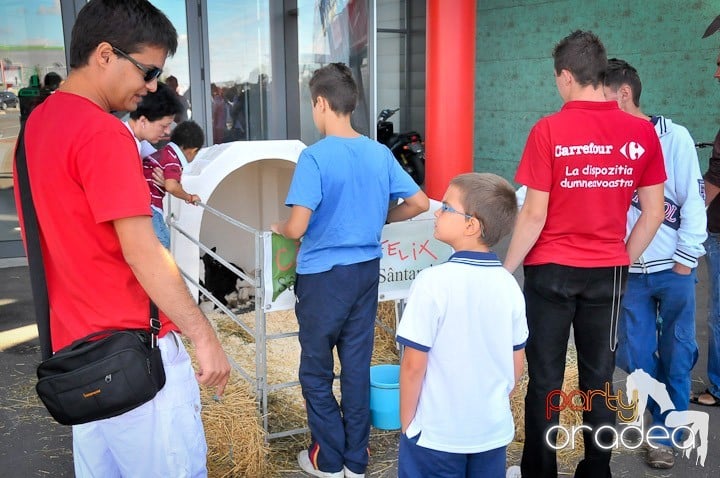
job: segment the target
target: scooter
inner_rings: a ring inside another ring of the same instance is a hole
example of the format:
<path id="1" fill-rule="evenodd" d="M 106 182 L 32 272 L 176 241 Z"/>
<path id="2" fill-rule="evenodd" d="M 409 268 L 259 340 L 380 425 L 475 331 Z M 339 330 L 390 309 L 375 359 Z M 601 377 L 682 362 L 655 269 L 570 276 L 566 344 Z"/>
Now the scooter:
<path id="1" fill-rule="evenodd" d="M 377 141 L 387 146 L 401 166 L 412 178 L 418 185 L 422 185 L 425 178 L 425 155 L 424 144 L 421 136 L 417 131 L 412 131 L 401 133 L 395 133 L 393 123 L 388 119 L 400 109 L 385 109 L 380 112 L 377 122 Z"/>

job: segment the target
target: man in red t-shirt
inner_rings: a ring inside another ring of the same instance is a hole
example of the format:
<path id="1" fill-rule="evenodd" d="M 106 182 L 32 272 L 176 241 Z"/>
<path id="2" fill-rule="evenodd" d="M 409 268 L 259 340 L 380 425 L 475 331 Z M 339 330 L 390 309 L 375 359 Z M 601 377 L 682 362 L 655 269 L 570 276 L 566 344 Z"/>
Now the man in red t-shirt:
<path id="1" fill-rule="evenodd" d="M 553 391 L 562 389 L 568 338 L 572 326 L 578 357 L 579 378 L 583 391 L 612 389 L 616 322 L 628 265 L 636 260 L 652 239 L 664 217 L 663 184 L 666 178 L 661 146 L 651 123 L 622 112 L 615 102 L 605 102 L 602 79 L 607 65 L 606 51 L 598 37 L 590 32 L 576 31 L 559 42 L 553 53 L 557 88 L 564 102 L 561 110 L 538 121 L 531 131 L 514 180 L 527 186 L 527 196 L 520 212 L 504 265 L 512 272 L 524 261 L 524 284 L 529 332 L 527 354 L 529 381 L 525 405 L 525 441 L 521 465 L 523 477 L 557 477 L 555 448 L 557 432 L 546 433 L 558 423 L 559 412 L 548 410 L 547 401 Z M 614 424 L 616 412 L 608 408 L 601 394 L 595 394 L 584 415 L 585 458 L 576 467 L 575 477 L 610 477 L 610 451 L 602 447 L 612 441 L 599 427 Z M 626 216 L 635 190 L 639 195 L 642 212 L 626 243 Z M 562 405 L 552 401 L 557 410 Z"/>
<path id="2" fill-rule="evenodd" d="M 213 329 L 192 298 L 171 256 L 156 238 L 152 228 L 148 194 L 135 141 L 130 132 L 110 111 L 133 111 L 146 93 L 154 91 L 168 54 L 176 52 L 178 34 L 166 16 L 146 0 L 90 0 L 79 13 L 73 29 L 70 53 L 71 74 L 58 90 L 34 110 L 26 122 L 25 139 L 28 173 L 41 234 L 41 247 L 49 294 L 51 339 L 54 352 L 95 331 L 111 329 L 149 329 L 149 306 L 151 298 L 164 314 L 159 343 L 166 374 L 166 384 L 150 402 L 116 417 L 73 426 L 73 450 L 76 476 L 201 476 L 206 474 L 206 444 L 199 413 L 200 405 L 198 383 L 215 387 L 220 395 L 229 377 L 230 365 Z M 195 346 L 198 367 L 195 373 L 176 331 L 180 330 Z"/>

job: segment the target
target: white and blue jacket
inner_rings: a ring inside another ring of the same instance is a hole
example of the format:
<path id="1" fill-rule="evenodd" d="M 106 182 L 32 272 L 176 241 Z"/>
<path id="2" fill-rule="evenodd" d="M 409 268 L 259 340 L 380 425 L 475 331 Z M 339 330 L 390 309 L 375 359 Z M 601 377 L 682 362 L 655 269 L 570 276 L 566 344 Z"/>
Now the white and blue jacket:
<path id="1" fill-rule="evenodd" d="M 687 129 L 662 116 L 653 116 L 652 120 L 661 143 L 666 169 L 667 179 L 664 185 L 665 207 L 665 218 L 654 238 L 638 260 L 630 266 L 629 273 L 652 273 L 672 268 L 675 262 L 694 268 L 698 266 L 698 258 L 705 254 L 703 243 L 707 237 L 704 182 L 701 174 L 694 142 Z M 627 220 L 627 231 L 628 235 L 640 216 L 637 192 L 633 198 Z"/>

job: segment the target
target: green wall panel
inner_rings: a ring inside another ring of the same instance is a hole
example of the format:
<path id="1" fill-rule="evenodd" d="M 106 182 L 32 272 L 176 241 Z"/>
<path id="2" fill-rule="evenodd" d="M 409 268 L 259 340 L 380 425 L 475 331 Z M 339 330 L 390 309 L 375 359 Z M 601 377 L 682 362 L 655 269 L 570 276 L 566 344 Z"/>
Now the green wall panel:
<path id="1" fill-rule="evenodd" d="M 716 58 L 720 50 L 720 33 L 701 40 L 705 28 L 720 11 L 720 1 L 651 0 L 647 2 L 570 0 L 544 1 L 496 0 L 489 1 L 477 0 L 477 30 L 474 170 L 494 172 L 512 180 L 530 128 L 538 118 L 558 110 L 563 105 L 556 89 L 551 55 L 554 44 L 575 29 L 591 30 L 598 34 L 608 50 L 608 56 L 625 59 L 637 68 L 643 82 L 642 107 L 647 114 L 662 114 L 687 127 L 696 141 L 712 141 L 720 125 L 720 86 L 713 76 Z M 707 166 L 708 150 L 700 150 L 701 169 Z"/>

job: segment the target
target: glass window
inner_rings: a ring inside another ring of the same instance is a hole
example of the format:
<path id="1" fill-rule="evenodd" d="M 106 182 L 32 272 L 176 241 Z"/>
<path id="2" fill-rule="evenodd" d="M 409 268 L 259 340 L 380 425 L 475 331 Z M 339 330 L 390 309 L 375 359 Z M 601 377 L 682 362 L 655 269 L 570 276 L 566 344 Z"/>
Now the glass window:
<path id="1" fill-rule="evenodd" d="M 390 120 L 395 125 L 394 129 L 396 133 L 404 129 L 401 125 L 405 115 L 403 110 L 406 106 L 404 95 L 406 91 L 406 44 L 407 36 L 403 33 L 392 33 L 378 32 L 377 37 L 377 107 L 378 113 L 384 109 L 399 109 Z"/>
<path id="2" fill-rule="evenodd" d="M 25 255 L 20 240 L 20 235 L 15 207 L 12 183 L 12 168 L 14 147 L 20 127 L 20 112 L 18 95 L 23 87 L 32 87 L 36 89 L 24 91 L 33 93 L 44 86 L 43 82 L 48 74 L 48 83 L 56 84 L 52 80 L 53 74 L 59 75 L 61 79 L 65 78 L 67 73 L 62 25 L 60 0 L 3 0 L 0 4 L 0 31 L 2 35 L 0 46 L 0 258 L 9 257 L 20 257 Z"/>
<path id="3" fill-rule="evenodd" d="M 308 84 L 314 70 L 332 62 L 343 62 L 349 66 L 358 85 L 360 94 L 358 105 L 352 116 L 353 127 L 362 134 L 369 135 L 369 107 L 368 103 L 370 83 L 368 69 L 368 0 L 298 0 L 298 28 L 301 140 L 307 144 L 311 144 L 321 138 L 312 121 L 311 100 Z"/>
<path id="4" fill-rule="evenodd" d="M 212 135 L 214 144 L 239 140 L 262 140 L 268 138 L 269 100 L 269 84 L 272 80 L 270 49 L 269 0 L 208 0 L 208 36 L 212 106 Z M 285 111 L 279 113 L 284 117 Z"/>
<path id="5" fill-rule="evenodd" d="M 402 30 L 406 29 L 406 0 L 378 0 L 377 5 L 377 30 L 386 29 Z"/>
<path id="6" fill-rule="evenodd" d="M 175 28 L 178 34 L 178 47 L 174 56 L 167 59 L 163 70 L 163 74 L 161 80 L 175 89 L 186 109 L 184 113 L 175 118 L 177 122 L 192 118 L 190 99 L 190 86 L 187 25 L 185 3 L 175 0 L 152 0 L 151 3 L 163 12 L 169 19 Z"/>
<path id="7" fill-rule="evenodd" d="M 380 0 L 377 4 L 377 107 L 378 113 L 384 109 L 399 109 L 390 120 L 394 125 L 395 133 L 404 130 L 406 116 L 408 107 L 406 95 L 408 90 L 407 65 L 408 37 L 406 13 L 407 6 L 404 0 Z"/>

